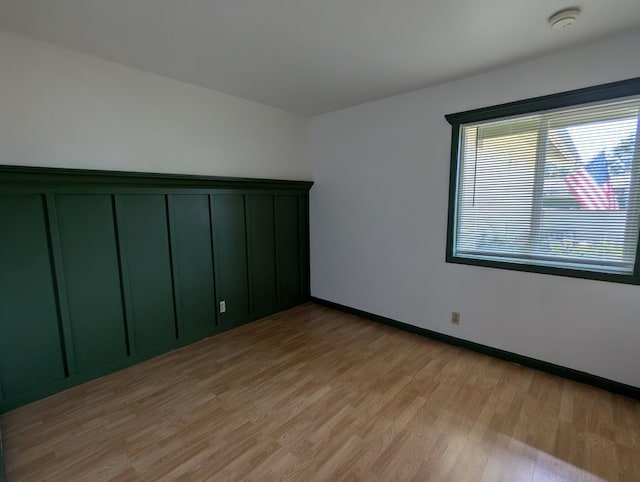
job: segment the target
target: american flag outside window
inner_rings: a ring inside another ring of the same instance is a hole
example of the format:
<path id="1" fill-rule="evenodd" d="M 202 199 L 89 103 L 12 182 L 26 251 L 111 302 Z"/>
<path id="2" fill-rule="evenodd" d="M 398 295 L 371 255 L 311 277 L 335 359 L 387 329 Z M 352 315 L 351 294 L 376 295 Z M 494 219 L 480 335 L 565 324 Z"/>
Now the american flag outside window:
<path id="1" fill-rule="evenodd" d="M 582 207 L 587 210 L 615 210 L 619 209 L 619 205 L 616 193 L 611 182 L 609 164 L 605 152 L 603 151 L 586 164 L 573 172 L 565 178 L 565 182 Z"/>

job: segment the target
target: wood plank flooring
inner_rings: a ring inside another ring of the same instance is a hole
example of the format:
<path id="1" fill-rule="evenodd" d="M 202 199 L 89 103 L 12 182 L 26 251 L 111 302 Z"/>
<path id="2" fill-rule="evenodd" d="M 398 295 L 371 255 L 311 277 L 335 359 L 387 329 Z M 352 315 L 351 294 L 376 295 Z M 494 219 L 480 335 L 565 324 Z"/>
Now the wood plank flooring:
<path id="1" fill-rule="evenodd" d="M 441 343 L 312 304 L 307 304 L 175 351 L 2 415 L 6 448 L 7 481 L 196 480 L 329 480 L 512 481 L 640 481 L 640 402 Z"/>

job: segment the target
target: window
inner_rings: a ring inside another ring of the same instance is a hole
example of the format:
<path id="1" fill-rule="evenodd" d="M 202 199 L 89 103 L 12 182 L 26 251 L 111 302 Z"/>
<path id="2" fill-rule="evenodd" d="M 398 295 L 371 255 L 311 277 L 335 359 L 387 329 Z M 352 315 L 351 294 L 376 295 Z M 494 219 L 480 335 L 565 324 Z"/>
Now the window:
<path id="1" fill-rule="evenodd" d="M 459 263 L 640 284 L 640 272 L 637 261 L 640 218 L 640 78 L 606 85 L 446 116 L 453 127 L 447 261 Z"/>

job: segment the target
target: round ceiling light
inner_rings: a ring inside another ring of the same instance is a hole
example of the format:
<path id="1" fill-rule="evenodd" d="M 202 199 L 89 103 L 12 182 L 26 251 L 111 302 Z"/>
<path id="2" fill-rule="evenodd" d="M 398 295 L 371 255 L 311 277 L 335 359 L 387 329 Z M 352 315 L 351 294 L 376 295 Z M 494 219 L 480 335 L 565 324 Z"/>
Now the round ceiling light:
<path id="1" fill-rule="evenodd" d="M 572 25 L 576 22 L 580 12 L 579 8 L 574 7 L 561 10 L 552 15 L 548 20 L 550 27 L 554 29 L 562 29 L 568 27 Z"/>

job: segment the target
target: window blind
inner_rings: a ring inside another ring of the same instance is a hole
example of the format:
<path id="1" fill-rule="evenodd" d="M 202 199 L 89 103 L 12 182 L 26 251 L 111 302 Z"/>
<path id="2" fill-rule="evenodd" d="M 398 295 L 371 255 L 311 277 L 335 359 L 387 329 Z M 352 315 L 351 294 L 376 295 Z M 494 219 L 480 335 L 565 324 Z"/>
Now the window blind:
<path id="1" fill-rule="evenodd" d="M 610 273 L 632 274 L 635 268 L 640 214 L 640 192 L 639 127 L 640 95 L 626 99 L 576 107 L 565 108 L 475 123 L 461 124 L 460 130 L 453 252 L 455 257 L 482 259 Z"/>

